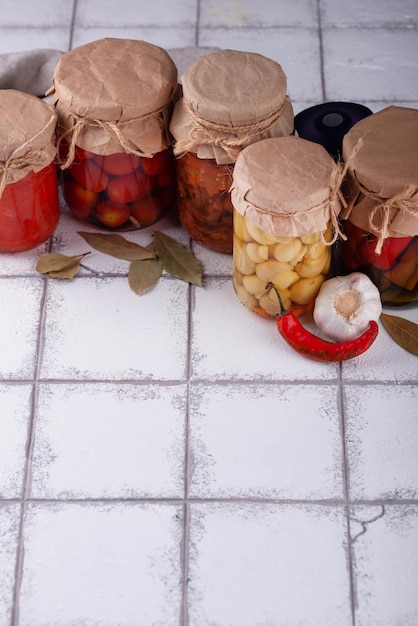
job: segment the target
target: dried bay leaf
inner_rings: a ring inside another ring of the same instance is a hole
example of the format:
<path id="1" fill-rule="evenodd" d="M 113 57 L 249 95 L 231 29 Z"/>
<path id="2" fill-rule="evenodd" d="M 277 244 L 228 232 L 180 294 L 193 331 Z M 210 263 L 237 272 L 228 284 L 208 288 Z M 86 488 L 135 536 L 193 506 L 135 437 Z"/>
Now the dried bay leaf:
<path id="1" fill-rule="evenodd" d="M 146 290 L 154 286 L 158 281 L 161 276 L 163 268 L 157 257 L 152 259 L 148 259 L 132 261 L 130 264 L 128 275 L 128 282 L 130 287 L 137 295 L 141 295 Z"/>
<path id="2" fill-rule="evenodd" d="M 418 357 L 418 325 L 411 321 L 400 317 L 381 313 L 381 320 L 385 328 L 399 346 Z"/>
<path id="3" fill-rule="evenodd" d="M 45 274 L 49 277 L 53 278 L 72 279 L 79 269 L 81 261 L 87 255 L 91 252 L 87 252 L 80 255 L 70 256 L 58 253 L 46 253 L 40 256 L 37 262 L 35 269 L 40 273 Z"/>
<path id="4" fill-rule="evenodd" d="M 123 236 L 116 234 L 112 234 L 90 233 L 78 230 L 78 234 L 93 248 L 101 252 L 123 260 L 132 261 L 155 258 L 156 254 L 152 249 L 141 246 L 133 242 L 126 240 Z"/>
<path id="5" fill-rule="evenodd" d="M 202 267 L 200 262 L 188 248 L 162 232 L 158 231 L 154 233 L 154 248 L 161 264 L 165 270 L 173 276 L 187 282 L 200 286 L 202 285 Z"/>

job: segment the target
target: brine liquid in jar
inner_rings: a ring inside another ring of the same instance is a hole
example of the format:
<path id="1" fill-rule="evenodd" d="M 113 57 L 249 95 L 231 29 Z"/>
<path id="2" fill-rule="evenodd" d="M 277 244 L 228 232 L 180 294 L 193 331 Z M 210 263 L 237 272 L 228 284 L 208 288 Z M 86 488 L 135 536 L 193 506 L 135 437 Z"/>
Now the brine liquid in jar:
<path id="1" fill-rule="evenodd" d="M 233 208 L 230 197 L 229 190 L 232 180 L 233 165 L 217 164 L 215 159 L 206 159 L 198 158 L 194 153 L 188 152 L 177 159 L 178 208 L 180 221 L 185 229 L 193 239 L 212 250 L 223 253 L 232 253 Z"/>
<path id="2" fill-rule="evenodd" d="M 330 224 L 325 232 L 317 232 L 296 237 L 275 235 L 261 229 L 250 220 L 234 209 L 233 222 L 234 226 L 233 245 L 233 286 L 240 301 L 252 311 L 264 317 L 274 318 L 280 313 L 281 309 L 277 294 L 271 283 L 279 292 L 285 309 L 291 311 L 297 316 L 311 311 L 320 288 L 330 270 L 331 258 L 331 246 L 324 243 L 331 241 L 332 229 Z"/>
<path id="3" fill-rule="evenodd" d="M 378 241 L 376 236 L 354 224 L 350 220 L 346 220 L 343 225 L 347 240 L 340 243 L 340 253 L 343 273 L 358 271 L 365 273 L 379 289 L 383 306 L 392 307 L 416 306 L 418 302 L 418 236 L 396 237 L 387 237 L 383 240 L 380 253 L 375 252 Z"/>
<path id="4" fill-rule="evenodd" d="M 37 172 L 30 171 L 22 179 L 6 185 L 0 199 L 0 252 L 15 252 L 27 250 L 35 247 L 46 241 L 55 230 L 60 217 L 56 167 L 54 161 Z"/>
<path id="5" fill-rule="evenodd" d="M 148 158 L 129 153 L 122 152 L 105 155 L 99 155 L 76 146 L 74 160 L 69 168 L 63 171 L 63 195 L 70 210 L 78 219 L 84 219 L 97 226 L 113 229 L 136 229 L 151 225 L 158 221 L 167 209 L 176 206 L 176 178 L 174 158 L 170 149 L 159 152 Z"/>

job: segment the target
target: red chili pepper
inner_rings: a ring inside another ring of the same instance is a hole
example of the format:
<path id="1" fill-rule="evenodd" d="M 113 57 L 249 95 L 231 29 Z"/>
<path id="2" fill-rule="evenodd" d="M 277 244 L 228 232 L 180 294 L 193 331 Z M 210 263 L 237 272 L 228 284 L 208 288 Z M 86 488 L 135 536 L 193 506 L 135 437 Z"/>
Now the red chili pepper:
<path id="1" fill-rule="evenodd" d="M 365 352 L 372 344 L 375 340 L 378 334 L 378 324 L 371 319 L 368 329 L 355 339 L 343 342 L 333 343 L 319 337 L 304 328 L 300 321 L 291 311 L 287 311 L 284 307 L 278 290 L 271 284 L 268 286 L 274 288 L 278 296 L 281 308 L 281 312 L 277 317 L 277 327 L 281 335 L 290 346 L 298 352 L 303 355 L 314 360 L 321 361 L 337 362 L 353 358 Z"/>

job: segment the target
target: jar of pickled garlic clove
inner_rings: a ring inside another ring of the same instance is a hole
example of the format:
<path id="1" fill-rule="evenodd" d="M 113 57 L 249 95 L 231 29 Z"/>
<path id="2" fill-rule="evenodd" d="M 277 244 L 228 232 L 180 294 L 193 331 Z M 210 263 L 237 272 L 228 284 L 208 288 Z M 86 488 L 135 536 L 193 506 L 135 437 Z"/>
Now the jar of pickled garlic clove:
<path id="1" fill-rule="evenodd" d="M 331 249 L 338 233 L 338 223 L 337 218 L 342 206 L 339 190 L 339 174 L 341 170 L 324 148 L 318 144 L 292 136 L 279 138 L 265 139 L 244 149 L 237 158 L 234 170 L 231 197 L 234 208 L 233 267 L 233 284 L 239 300 L 252 311 L 264 317 L 275 318 L 281 311 L 281 305 L 277 295 L 278 290 L 284 307 L 296 315 L 311 312 L 320 287 L 331 271 Z"/>
<path id="2" fill-rule="evenodd" d="M 211 250 L 232 254 L 233 242 L 233 209 L 229 192 L 235 160 L 241 150 L 248 145 L 266 137 L 289 135 L 294 131 L 294 118 L 292 105 L 286 93 L 287 80 L 280 64 L 259 54 L 229 50 L 221 50 L 199 57 L 195 62 L 182 76 L 183 97 L 176 103 L 170 125 L 170 130 L 175 140 L 174 151 L 177 157 L 178 197 L 179 218 L 183 226 L 192 238 Z"/>
<path id="3" fill-rule="evenodd" d="M 379 289 L 383 305 L 391 308 L 418 306 L 418 110 L 402 107 L 391 106 L 357 123 L 345 136 L 343 142 L 343 157 L 348 169 L 343 189 L 347 206 L 341 211 L 341 223 L 347 239 L 339 246 L 339 258 L 342 273 L 357 271 L 367 274 Z"/>
<path id="4" fill-rule="evenodd" d="M 163 215 L 176 210 L 176 171 L 168 128 L 168 120 L 178 88 L 176 67 L 170 56 L 163 49 L 143 41 L 107 38 L 78 47 L 61 57 L 54 73 L 55 102 L 59 120 L 58 128 L 61 166 L 63 173 L 63 197 L 74 216 L 102 228 L 129 230 L 146 227 L 158 221 Z"/>
<path id="5" fill-rule="evenodd" d="M 51 106 L 32 95 L 15 90 L 0 90 L 0 252 L 16 252 L 31 249 L 46 241 L 56 228 L 60 216 L 55 158 L 56 151 L 55 138 L 56 116 Z"/>

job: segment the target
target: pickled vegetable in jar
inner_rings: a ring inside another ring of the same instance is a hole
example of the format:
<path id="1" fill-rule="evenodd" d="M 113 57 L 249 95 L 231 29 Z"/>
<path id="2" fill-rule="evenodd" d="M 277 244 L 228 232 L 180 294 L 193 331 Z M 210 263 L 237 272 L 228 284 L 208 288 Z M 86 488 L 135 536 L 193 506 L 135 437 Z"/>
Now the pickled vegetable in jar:
<path id="1" fill-rule="evenodd" d="M 331 248 L 339 233 L 337 217 L 342 207 L 342 201 L 339 189 L 342 177 L 342 169 L 321 145 L 293 136 L 265 139 L 244 149 L 237 158 L 234 170 L 231 197 L 234 208 L 233 270 L 233 284 L 239 300 L 251 310 L 264 317 L 274 318 L 281 312 L 278 291 L 285 308 L 298 315 L 311 311 L 320 288 L 331 269 Z"/>
<path id="2" fill-rule="evenodd" d="M 274 61 L 256 53 L 222 50 L 199 57 L 181 78 L 183 94 L 175 106 L 169 128 L 175 140 L 174 152 L 177 157 L 178 197 L 178 209 L 181 223 L 192 238 L 211 250 L 232 254 L 233 242 L 233 209 L 229 192 L 235 160 L 244 147 L 264 138 L 290 135 L 294 129 L 294 118 L 292 105 L 286 93 L 287 79 L 280 65 Z"/>
<path id="3" fill-rule="evenodd" d="M 55 103 L 59 121 L 58 127 L 60 160 L 63 173 L 63 196 L 71 212 L 78 218 L 103 228 L 129 230 L 145 227 L 157 222 L 162 215 L 176 208 L 176 170 L 168 128 L 168 121 L 178 88 L 176 67 L 170 56 L 163 49 L 143 41 L 106 38 L 79 47 L 61 57 L 54 74 Z"/>
<path id="4" fill-rule="evenodd" d="M 379 289 L 383 306 L 393 307 L 417 306 L 418 300 L 418 109 L 391 106 L 360 121 L 348 132 L 343 141 L 343 157 L 347 165 L 347 177 L 343 189 L 347 205 L 341 212 L 342 228 L 347 239 L 340 244 L 341 273 L 356 271 L 366 273 Z"/>
<path id="5" fill-rule="evenodd" d="M 0 90 L 0 252 L 16 252 L 31 249 L 46 241 L 55 230 L 60 216 L 56 167 L 55 163 L 56 147 L 55 140 L 56 116 L 52 107 L 35 96 L 15 90 Z"/>

